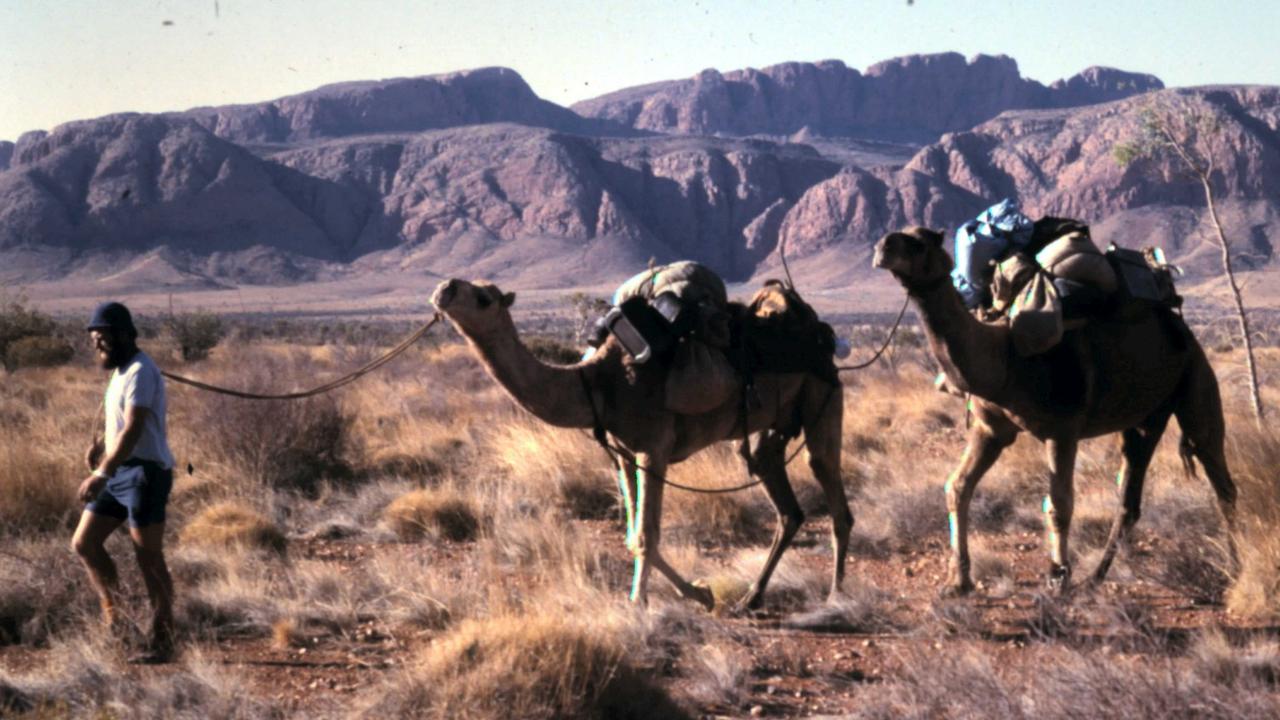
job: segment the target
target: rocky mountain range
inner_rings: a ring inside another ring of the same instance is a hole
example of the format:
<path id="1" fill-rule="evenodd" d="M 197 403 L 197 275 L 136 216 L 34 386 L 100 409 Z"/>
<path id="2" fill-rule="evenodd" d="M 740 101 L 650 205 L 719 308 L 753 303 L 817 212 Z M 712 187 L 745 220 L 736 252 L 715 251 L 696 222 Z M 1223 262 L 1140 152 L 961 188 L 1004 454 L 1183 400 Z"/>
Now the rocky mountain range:
<path id="1" fill-rule="evenodd" d="M 566 109 L 540 99 L 512 69 L 492 68 L 439 76 L 335 85 L 269 102 L 153 115 L 126 114 L 70 123 L 0 144 L 0 278 L 7 282 L 112 280 L 119 287 L 141 290 L 284 283 L 386 273 L 483 276 L 526 287 L 570 287 L 611 282 L 654 259 L 695 258 L 736 280 L 776 270 L 780 245 L 812 282 L 836 286 L 868 276 L 867 249 L 884 231 L 912 223 L 951 228 L 1004 197 L 1018 197 L 1028 214 L 1077 216 L 1131 246 L 1158 241 L 1194 272 L 1211 272 L 1202 241 L 1200 189 L 1168 162 L 1120 167 L 1111 151 L 1140 128 L 1143 109 L 1164 97 L 1183 96 L 1221 119 L 1214 146 L 1224 213 L 1239 237 L 1241 263 L 1271 267 L 1280 192 L 1280 87 L 1219 87 L 1169 90 L 1153 77 L 1097 67 L 1048 86 L 1021 77 L 1009 58 L 944 54 L 898 58 L 858 72 L 834 61 L 728 72 L 705 71 L 690 79 L 626 89 Z"/>

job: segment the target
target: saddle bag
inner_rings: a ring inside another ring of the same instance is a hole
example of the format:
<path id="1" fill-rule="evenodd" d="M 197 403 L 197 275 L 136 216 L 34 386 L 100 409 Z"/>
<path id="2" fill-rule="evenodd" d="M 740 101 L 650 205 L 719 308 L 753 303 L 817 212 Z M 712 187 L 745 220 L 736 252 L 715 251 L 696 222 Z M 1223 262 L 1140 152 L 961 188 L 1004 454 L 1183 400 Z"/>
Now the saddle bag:
<path id="1" fill-rule="evenodd" d="M 1062 302 L 1051 276 L 1043 271 L 1038 271 L 1017 296 L 1009 312 L 1010 330 L 1015 351 L 1023 358 L 1046 352 L 1062 340 L 1064 331 Z"/>
<path id="2" fill-rule="evenodd" d="M 1177 293 L 1173 278 L 1176 267 L 1165 262 L 1163 252 L 1158 248 L 1149 248 L 1143 251 L 1130 250 L 1111 244 L 1105 256 L 1111 264 L 1119 280 L 1118 311 L 1121 317 L 1137 318 L 1158 307 L 1175 308 L 1182 306 L 1182 299 Z"/>

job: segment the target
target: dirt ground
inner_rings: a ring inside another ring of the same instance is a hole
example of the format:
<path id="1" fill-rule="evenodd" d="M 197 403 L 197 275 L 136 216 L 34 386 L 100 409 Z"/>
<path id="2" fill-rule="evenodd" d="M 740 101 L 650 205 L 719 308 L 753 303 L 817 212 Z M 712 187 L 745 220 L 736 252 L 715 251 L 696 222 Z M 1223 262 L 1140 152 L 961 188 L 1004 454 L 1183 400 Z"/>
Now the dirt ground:
<path id="1" fill-rule="evenodd" d="M 870 633 L 788 627 L 784 615 L 771 613 L 721 618 L 729 634 L 750 657 L 746 697 L 735 707 L 711 705 L 693 708 L 699 717 L 785 717 L 843 715 L 856 711 L 860 701 L 902 673 L 904 660 L 918 653 L 944 654 L 961 645 L 982 650 L 998 666 L 1032 663 L 1045 644 L 1065 643 L 1096 655 L 1099 663 L 1119 653 L 1138 658 L 1153 651 L 1150 638 L 1159 638 L 1160 653 L 1183 647 L 1198 630 L 1216 627 L 1237 638 L 1275 636 L 1280 629 L 1232 621 L 1218 604 L 1207 604 L 1143 578 L 1109 581 L 1096 590 L 1079 588 L 1060 604 L 1043 595 L 1044 554 L 1039 533 L 1028 531 L 983 538 L 989 551 L 1008 563 L 1014 584 L 996 591 L 982 586 L 968 599 L 940 600 L 938 590 L 945 574 L 946 548 L 938 539 L 909 544 L 881 558 L 854 556 L 849 565 L 848 587 L 867 582 L 890 593 L 890 621 L 901 630 Z M 342 712 L 350 698 L 385 681 L 387 674 L 411 660 L 416 649 L 433 641 L 433 633 L 390 625 L 370 616 L 353 633 L 301 632 L 293 647 L 280 647 L 271 637 L 233 638 L 186 647 L 240 675 L 247 691 L 298 717 Z M 294 555 L 346 569 L 385 553 L 426 554 L 442 570 L 454 563 L 461 575 L 467 544 L 411 544 L 305 540 L 293 544 Z M 814 518 L 797 536 L 795 555 L 825 572 L 829 565 L 825 518 Z M 0 645 L 0 670 L 29 671 L 43 663 L 44 649 Z M 1138 568 L 1159 553 L 1163 539 L 1139 531 L 1130 556 Z M 610 544 L 625 563 L 621 539 L 609 521 L 586 522 L 594 542 Z M 1115 633 L 1114 617 L 1092 618 L 1094 611 L 1112 612 L 1120 606 L 1140 633 Z M 171 672 L 175 666 L 133 666 L 130 672 L 140 677 Z M 725 551 L 706 548 L 712 557 Z"/>

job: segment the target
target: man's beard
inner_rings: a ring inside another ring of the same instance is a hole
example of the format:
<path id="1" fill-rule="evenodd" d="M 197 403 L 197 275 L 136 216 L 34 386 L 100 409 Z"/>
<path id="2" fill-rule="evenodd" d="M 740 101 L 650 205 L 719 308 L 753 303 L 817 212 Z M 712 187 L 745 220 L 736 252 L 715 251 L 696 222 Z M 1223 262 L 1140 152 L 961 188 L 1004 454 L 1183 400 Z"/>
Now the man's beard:
<path id="1" fill-rule="evenodd" d="M 113 370 L 123 366 L 132 358 L 136 351 L 134 347 L 127 347 L 119 345 L 114 345 L 104 354 L 100 354 L 100 364 L 103 369 Z"/>

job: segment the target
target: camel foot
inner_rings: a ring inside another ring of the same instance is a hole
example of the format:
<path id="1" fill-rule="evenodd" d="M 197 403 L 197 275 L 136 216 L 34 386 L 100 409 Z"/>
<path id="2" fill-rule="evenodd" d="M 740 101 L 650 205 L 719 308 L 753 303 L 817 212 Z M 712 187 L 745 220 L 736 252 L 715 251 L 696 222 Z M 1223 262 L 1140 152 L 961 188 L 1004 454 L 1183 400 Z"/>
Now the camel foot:
<path id="1" fill-rule="evenodd" d="M 735 614 L 742 614 L 760 610 L 763 606 L 763 593 L 760 589 L 753 585 L 746 595 L 734 605 L 733 609 Z"/>
<path id="2" fill-rule="evenodd" d="M 710 588 L 697 582 L 693 582 L 689 591 L 685 593 L 684 597 L 695 601 L 702 605 L 709 612 L 715 610 L 715 599 L 714 594 Z"/>
<path id="3" fill-rule="evenodd" d="M 714 611 L 716 606 L 716 598 L 708 583 L 703 579 L 696 579 L 687 584 L 687 588 L 679 593 L 683 599 L 692 600 L 700 604 L 708 611 Z"/>
<path id="4" fill-rule="evenodd" d="M 1084 584 L 1087 589 L 1095 589 L 1101 587 L 1104 582 L 1109 571 L 1109 568 L 1099 566 L 1088 578 Z"/>
<path id="5" fill-rule="evenodd" d="M 1047 579 L 1047 586 L 1050 591 L 1059 596 L 1063 596 L 1069 593 L 1070 587 L 1070 581 L 1072 572 L 1070 565 L 1063 565 L 1051 564 L 1050 570 Z"/>
<path id="6" fill-rule="evenodd" d="M 946 599 L 963 597 L 970 595 L 974 589 L 974 585 L 969 577 L 959 581 L 952 581 L 939 590 L 939 597 Z"/>

